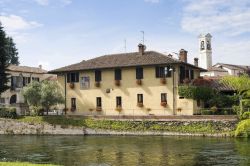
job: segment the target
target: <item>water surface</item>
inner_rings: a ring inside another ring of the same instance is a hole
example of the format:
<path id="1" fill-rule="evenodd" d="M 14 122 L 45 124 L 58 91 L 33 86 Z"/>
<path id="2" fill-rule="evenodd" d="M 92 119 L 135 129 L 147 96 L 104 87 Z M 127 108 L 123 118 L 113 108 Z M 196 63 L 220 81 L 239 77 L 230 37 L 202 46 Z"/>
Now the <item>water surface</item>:
<path id="1" fill-rule="evenodd" d="M 196 166 L 205 165 L 250 165 L 250 140 L 244 139 L 214 138 L 192 137 L 173 137 L 151 136 L 4 136 L 0 136 L 0 161 L 21 161 L 37 163 L 50 163 L 71 166 L 75 165 L 92 166 L 102 165 L 104 166 L 115 165 L 119 166 L 126 165 L 131 166 L 135 165 L 146 166 L 158 166 L 173 165 L 177 166 L 182 165 L 192 165 Z"/>

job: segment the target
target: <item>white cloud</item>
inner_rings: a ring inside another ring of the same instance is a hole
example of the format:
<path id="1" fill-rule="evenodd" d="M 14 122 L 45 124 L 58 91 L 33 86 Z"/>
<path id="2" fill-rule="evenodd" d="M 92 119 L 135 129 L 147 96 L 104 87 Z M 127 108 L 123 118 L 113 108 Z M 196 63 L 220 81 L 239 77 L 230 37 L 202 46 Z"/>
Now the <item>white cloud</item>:
<path id="1" fill-rule="evenodd" d="M 15 41 L 20 42 L 24 42 L 28 39 L 26 38 L 30 35 L 26 32 L 29 30 L 35 28 L 40 27 L 43 25 L 35 21 L 30 21 L 26 20 L 22 17 L 15 15 L 7 15 L 2 13 L 0 16 L 0 21 L 2 24 L 8 35 L 12 36 L 15 40 Z"/>
<path id="2" fill-rule="evenodd" d="M 201 0 L 203 1 L 197 0 L 189 0 L 184 2 L 186 2 L 186 6 L 184 7 L 183 16 L 181 23 L 182 29 L 189 32 L 197 34 L 197 33 L 208 32 L 223 32 L 229 34 L 233 36 L 245 33 L 250 31 L 250 5 L 249 1 L 245 0 L 231 0 L 230 2 L 227 0 Z"/>
<path id="3" fill-rule="evenodd" d="M 146 2 L 155 3 L 159 3 L 161 1 L 159 0 L 143 0 Z"/>
<path id="4" fill-rule="evenodd" d="M 63 6 L 68 5 L 72 3 L 72 0 L 52 0 L 54 1 L 50 0 L 34 0 L 36 3 L 42 6 L 47 6 L 51 4 L 51 3 L 55 3 L 63 5 Z"/>

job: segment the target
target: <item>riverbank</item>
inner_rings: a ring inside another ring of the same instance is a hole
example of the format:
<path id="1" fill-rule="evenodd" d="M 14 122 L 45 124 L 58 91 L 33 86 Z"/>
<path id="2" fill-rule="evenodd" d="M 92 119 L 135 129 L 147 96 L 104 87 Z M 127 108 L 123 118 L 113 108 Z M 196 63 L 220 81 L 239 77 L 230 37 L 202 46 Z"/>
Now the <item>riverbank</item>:
<path id="1" fill-rule="evenodd" d="M 24 117 L 17 119 L 0 119 L 0 134 L 30 135 L 159 135 L 200 136 L 226 137 L 230 137 L 234 135 L 234 131 L 238 122 L 237 120 L 233 121 L 232 120 L 228 121 L 227 120 L 215 121 L 211 120 L 207 121 L 202 120 L 198 121 L 163 121 L 124 121 L 97 119 L 85 118 L 77 118 L 61 116 L 48 116 L 40 117 L 42 116 L 33 117 L 29 117 Z"/>
<path id="2" fill-rule="evenodd" d="M 46 164 L 35 164 L 24 162 L 0 162 L 0 166 L 56 166 L 58 165 Z"/>

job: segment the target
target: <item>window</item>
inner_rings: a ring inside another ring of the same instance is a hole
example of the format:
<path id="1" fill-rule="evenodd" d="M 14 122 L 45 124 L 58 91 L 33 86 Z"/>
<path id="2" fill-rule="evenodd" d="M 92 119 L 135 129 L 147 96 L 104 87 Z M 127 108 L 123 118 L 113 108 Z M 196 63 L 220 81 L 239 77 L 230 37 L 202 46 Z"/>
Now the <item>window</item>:
<path id="1" fill-rule="evenodd" d="M 31 80 L 31 78 L 29 77 L 23 77 L 23 86 L 25 86 L 29 84 Z"/>
<path id="2" fill-rule="evenodd" d="M 167 102 L 167 93 L 161 93 L 161 102 Z"/>
<path id="3" fill-rule="evenodd" d="M 23 77 L 21 76 L 12 76 L 11 79 L 11 89 L 15 90 L 13 89 L 17 88 L 22 88 L 23 86 Z"/>
<path id="4" fill-rule="evenodd" d="M 190 70 L 191 77 L 192 81 L 194 78 L 194 70 Z"/>
<path id="5" fill-rule="evenodd" d="M 97 97 L 96 100 L 96 107 L 102 107 L 102 98 L 101 97 Z"/>
<path id="6" fill-rule="evenodd" d="M 76 98 L 71 98 L 71 109 L 76 110 Z"/>
<path id="7" fill-rule="evenodd" d="M 143 94 L 137 94 L 137 103 L 143 103 Z"/>
<path id="8" fill-rule="evenodd" d="M 185 71 L 185 78 L 189 79 L 189 74 L 190 70 L 188 69 L 186 70 Z"/>
<path id="9" fill-rule="evenodd" d="M 82 89 L 86 89 L 90 88 L 90 80 L 89 76 L 83 76 L 82 78 L 81 76 L 80 83 L 80 88 Z"/>
<path id="10" fill-rule="evenodd" d="M 101 70 L 95 70 L 95 82 L 100 82 L 102 79 Z"/>
<path id="11" fill-rule="evenodd" d="M 204 41 L 201 41 L 200 49 L 203 50 L 205 49 Z"/>
<path id="12" fill-rule="evenodd" d="M 119 95 L 117 98 L 116 96 L 116 107 L 122 107 L 122 99 Z"/>
<path id="13" fill-rule="evenodd" d="M 157 66 L 155 69 L 156 73 L 156 78 L 160 78 L 171 77 L 171 73 L 170 66 L 165 67 L 161 67 Z"/>
<path id="14" fill-rule="evenodd" d="M 211 49 L 211 45 L 209 41 L 207 41 L 207 49 L 210 50 Z"/>
<path id="15" fill-rule="evenodd" d="M 5 98 L 0 98 L 0 102 L 1 104 L 5 104 Z"/>
<path id="16" fill-rule="evenodd" d="M 32 81 L 36 81 L 39 82 L 39 78 L 37 77 L 32 77 Z"/>
<path id="17" fill-rule="evenodd" d="M 73 73 L 67 73 L 67 83 L 70 83 L 79 82 L 79 73 L 77 72 Z"/>
<path id="18" fill-rule="evenodd" d="M 122 69 L 115 69 L 115 80 L 121 80 L 122 79 L 121 70 Z"/>
<path id="19" fill-rule="evenodd" d="M 136 79 L 143 79 L 143 68 L 141 67 L 137 67 L 136 70 Z"/>
<path id="20" fill-rule="evenodd" d="M 179 79 L 180 77 L 180 83 L 183 83 L 183 81 L 185 78 L 185 67 L 184 66 L 180 66 L 180 74 Z"/>

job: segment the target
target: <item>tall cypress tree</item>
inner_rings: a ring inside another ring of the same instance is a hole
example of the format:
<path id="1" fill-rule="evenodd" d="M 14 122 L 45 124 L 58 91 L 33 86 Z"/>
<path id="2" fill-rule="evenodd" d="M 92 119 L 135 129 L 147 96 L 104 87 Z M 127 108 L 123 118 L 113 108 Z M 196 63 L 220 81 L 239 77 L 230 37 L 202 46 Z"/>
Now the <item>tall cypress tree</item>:
<path id="1" fill-rule="evenodd" d="M 7 84 L 9 79 L 8 76 L 8 74 L 6 72 L 9 62 L 8 64 L 8 53 L 6 47 L 7 41 L 5 31 L 4 31 L 2 26 L 0 22 L 0 94 L 7 90 L 9 88 Z"/>
<path id="2" fill-rule="evenodd" d="M 7 38 L 6 50 L 7 48 L 8 58 L 8 63 L 10 64 L 19 65 L 19 61 L 18 52 L 16 46 L 16 45 L 11 37 L 7 37 L 6 40 Z"/>

